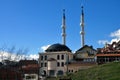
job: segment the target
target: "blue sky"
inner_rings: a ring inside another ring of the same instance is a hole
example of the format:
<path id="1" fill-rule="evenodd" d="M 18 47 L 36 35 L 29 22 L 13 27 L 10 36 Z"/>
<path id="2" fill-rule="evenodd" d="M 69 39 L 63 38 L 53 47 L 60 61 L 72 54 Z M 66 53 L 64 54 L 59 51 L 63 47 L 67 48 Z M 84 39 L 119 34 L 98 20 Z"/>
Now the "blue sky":
<path id="1" fill-rule="evenodd" d="M 62 43 L 62 39 L 61 35 L 62 29 L 61 30 L 62 16 L 62 9 L 65 9 L 66 15 L 66 24 L 67 30 L 66 28 L 67 40 L 67 46 L 73 51 L 78 50 L 81 46 L 80 30 L 81 30 L 80 26 L 81 4 L 84 5 L 85 23 L 85 44 L 90 45 L 91 45 L 95 48 L 98 48 L 103 47 L 102 43 L 106 42 L 104 41 L 110 42 L 114 39 L 115 40 L 120 38 L 120 10 L 120 0 L 0 0 L 0 45 L 1 47 L 4 43 L 5 44 L 9 46 L 13 46 L 14 45 L 20 48 L 28 48 L 30 54 L 38 54 L 38 52 L 42 52 L 42 51 L 41 47 L 49 45 L 56 43 Z"/>

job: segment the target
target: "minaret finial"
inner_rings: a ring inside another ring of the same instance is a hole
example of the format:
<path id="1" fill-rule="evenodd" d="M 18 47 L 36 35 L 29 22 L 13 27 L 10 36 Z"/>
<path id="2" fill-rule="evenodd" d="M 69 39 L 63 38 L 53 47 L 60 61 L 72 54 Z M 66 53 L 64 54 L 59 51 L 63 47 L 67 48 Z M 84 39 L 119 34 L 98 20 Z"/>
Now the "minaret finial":
<path id="1" fill-rule="evenodd" d="M 83 8 L 83 6 L 81 6 L 82 11 L 82 15 L 84 15 Z"/>
<path id="2" fill-rule="evenodd" d="M 81 25 L 81 30 L 80 35 L 81 33 L 81 42 L 82 48 L 85 44 L 84 39 L 85 32 L 84 31 L 84 15 L 83 6 L 81 6 L 82 11 L 81 18 L 80 27 Z"/>
<path id="3" fill-rule="evenodd" d="M 63 9 L 63 13 L 62 24 L 62 44 L 65 45 L 66 45 L 66 31 L 65 18 L 65 9 Z"/>

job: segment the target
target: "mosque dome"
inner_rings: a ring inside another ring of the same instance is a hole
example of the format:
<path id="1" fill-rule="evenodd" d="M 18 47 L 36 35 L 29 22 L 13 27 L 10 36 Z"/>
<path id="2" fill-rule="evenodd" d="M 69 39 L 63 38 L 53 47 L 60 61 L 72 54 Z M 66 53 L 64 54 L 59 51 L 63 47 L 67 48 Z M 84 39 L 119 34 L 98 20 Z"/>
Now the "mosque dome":
<path id="1" fill-rule="evenodd" d="M 66 51 L 71 52 L 71 50 L 65 45 L 64 45 L 57 43 L 58 44 L 54 44 L 48 47 L 45 51 L 48 52 L 55 52 L 62 51 Z"/>

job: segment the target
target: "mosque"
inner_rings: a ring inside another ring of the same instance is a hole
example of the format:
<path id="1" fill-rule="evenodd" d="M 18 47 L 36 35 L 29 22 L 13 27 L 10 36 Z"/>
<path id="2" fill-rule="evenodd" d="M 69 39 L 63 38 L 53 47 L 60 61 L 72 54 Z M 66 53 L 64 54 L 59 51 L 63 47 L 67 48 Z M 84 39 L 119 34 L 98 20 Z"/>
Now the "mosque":
<path id="1" fill-rule="evenodd" d="M 95 54 L 98 52 L 91 46 L 85 45 L 84 36 L 85 36 L 84 27 L 84 15 L 83 6 L 80 8 L 82 9 L 81 18 L 80 27 L 81 25 L 81 33 L 80 31 L 81 37 L 81 43 L 82 47 L 79 49 L 74 53 L 73 53 L 71 49 L 66 46 L 66 27 L 65 20 L 66 22 L 65 12 L 65 8 L 63 11 L 62 24 L 61 28 L 62 26 L 62 44 L 59 43 L 53 44 L 47 48 L 44 52 L 40 52 L 39 55 L 39 60 L 40 70 L 40 74 L 46 76 L 54 77 L 68 74 L 69 73 L 77 72 L 79 69 L 83 69 L 91 67 L 97 64 L 96 63 Z"/>

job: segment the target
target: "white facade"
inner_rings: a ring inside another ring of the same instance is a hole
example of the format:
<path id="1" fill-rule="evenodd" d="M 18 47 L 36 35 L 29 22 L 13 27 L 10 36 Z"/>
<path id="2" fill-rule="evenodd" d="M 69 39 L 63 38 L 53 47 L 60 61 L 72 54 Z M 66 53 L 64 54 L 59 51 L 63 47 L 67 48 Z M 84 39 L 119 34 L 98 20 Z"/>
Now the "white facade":
<path id="1" fill-rule="evenodd" d="M 41 53 L 40 52 L 39 57 L 40 71 L 42 75 L 51 76 L 56 77 L 54 76 L 65 75 L 67 71 L 67 63 L 71 60 L 73 59 L 73 54 L 70 52 L 65 51 L 61 51 L 59 52 L 49 52 Z"/>

